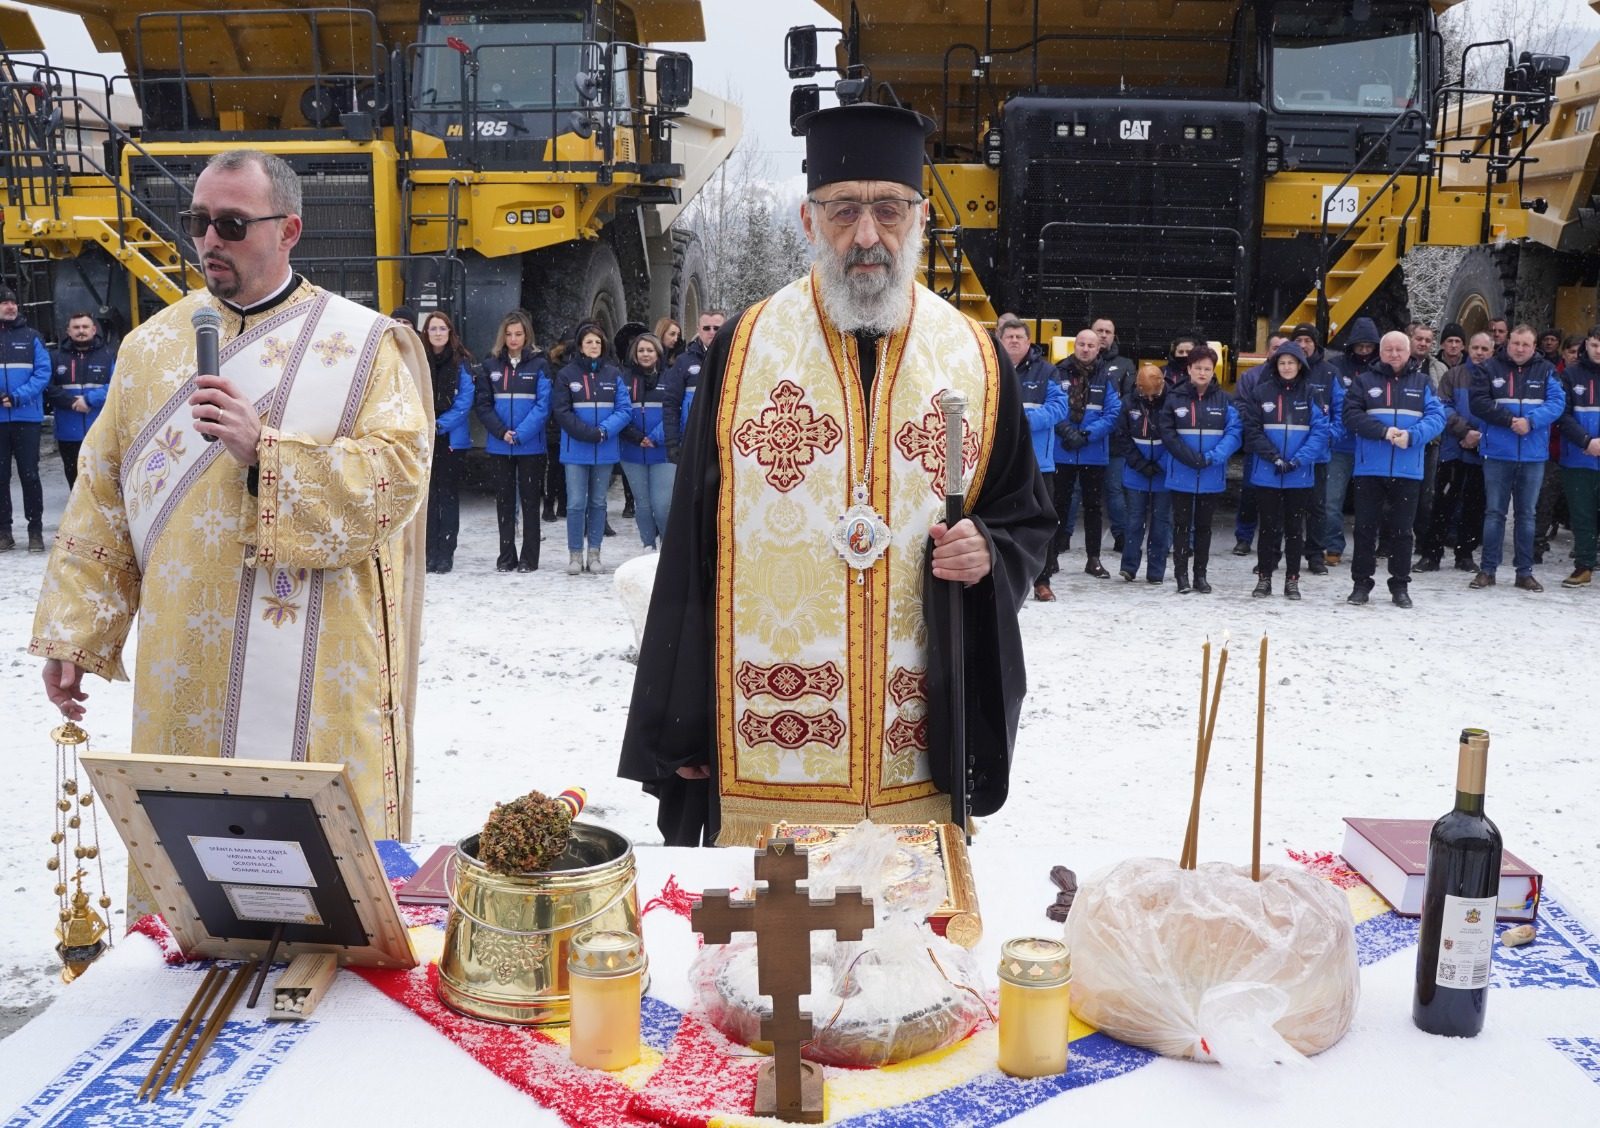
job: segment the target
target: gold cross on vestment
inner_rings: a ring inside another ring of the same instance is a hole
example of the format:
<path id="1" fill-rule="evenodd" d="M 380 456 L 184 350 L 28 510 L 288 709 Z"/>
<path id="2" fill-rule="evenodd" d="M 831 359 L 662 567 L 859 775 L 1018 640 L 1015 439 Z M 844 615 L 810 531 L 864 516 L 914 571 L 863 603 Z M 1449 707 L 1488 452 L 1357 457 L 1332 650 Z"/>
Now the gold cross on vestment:
<path id="1" fill-rule="evenodd" d="M 874 923 L 872 903 L 861 896 L 860 888 L 838 888 L 834 899 L 814 899 L 796 885 L 808 877 L 808 858 L 788 839 L 775 839 L 755 855 L 756 890 L 750 900 L 732 901 L 727 890 L 707 890 L 691 914 L 691 926 L 710 944 L 727 944 L 735 932 L 754 932 L 757 948 L 758 992 L 772 999 L 772 1012 L 761 1020 L 760 1036 L 774 1046 L 772 1060 L 764 1065 L 758 1078 L 755 1115 L 816 1124 L 823 1119 L 821 1068 L 801 1060 L 801 1049 L 813 1032 L 812 1015 L 799 1009 L 799 996 L 811 992 L 811 931 L 835 930 L 839 940 L 858 940 Z"/>

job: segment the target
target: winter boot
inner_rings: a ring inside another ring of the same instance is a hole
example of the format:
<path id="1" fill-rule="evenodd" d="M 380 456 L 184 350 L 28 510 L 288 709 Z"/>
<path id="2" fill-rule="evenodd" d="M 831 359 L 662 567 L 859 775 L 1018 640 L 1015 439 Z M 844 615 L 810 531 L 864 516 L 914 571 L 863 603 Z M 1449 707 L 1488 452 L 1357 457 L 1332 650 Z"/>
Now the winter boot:
<path id="1" fill-rule="evenodd" d="M 569 554 L 569 562 L 566 570 L 568 575 L 578 575 L 584 571 L 584 560 L 582 551 L 574 551 Z"/>
<path id="2" fill-rule="evenodd" d="M 1347 598 L 1347 603 L 1354 605 L 1364 605 L 1368 603 L 1370 594 L 1375 582 L 1371 580 L 1363 580 L 1355 583 L 1351 593 Z"/>
<path id="3" fill-rule="evenodd" d="M 546 497 L 543 503 L 541 514 L 541 520 L 544 522 L 554 522 L 556 518 L 554 499 L 550 497 Z"/>
<path id="4" fill-rule="evenodd" d="M 1435 572 L 1441 570 L 1442 554 L 1429 553 L 1423 556 L 1418 560 L 1413 570 L 1417 572 Z"/>
<path id="5" fill-rule="evenodd" d="M 1252 550 L 1250 541 L 1242 539 L 1238 539 L 1232 550 L 1233 555 L 1241 557 L 1250 555 Z"/>
<path id="6" fill-rule="evenodd" d="M 1308 559 L 1306 563 L 1307 570 L 1313 575 L 1320 576 L 1326 576 L 1328 573 L 1328 567 L 1325 561 L 1322 553 L 1318 552 Z"/>
<path id="7" fill-rule="evenodd" d="M 601 548 L 593 548 L 588 551 L 584 569 L 587 573 L 597 575 L 606 573 L 606 569 L 601 561 Z"/>
<path id="8" fill-rule="evenodd" d="M 15 540 L 13 535 L 9 529 L 0 530 L 0 552 L 9 551 L 15 548 Z"/>
<path id="9" fill-rule="evenodd" d="M 1457 571 L 1473 573 L 1477 572 L 1477 566 L 1473 559 L 1472 551 L 1458 549 L 1455 554 L 1455 567 Z"/>
<path id="10" fill-rule="evenodd" d="M 1174 566 L 1174 572 L 1176 584 L 1176 590 L 1178 594 L 1188 594 L 1192 590 L 1189 577 L 1189 564 L 1187 556 L 1180 555 L 1175 557 Z"/>
<path id="11" fill-rule="evenodd" d="M 45 550 L 45 543 L 41 531 L 33 530 L 29 530 L 28 535 L 28 551 L 32 553 L 43 553 Z"/>
<path id="12" fill-rule="evenodd" d="M 1109 574 L 1103 566 L 1099 557 L 1092 556 L 1087 559 L 1086 563 L 1085 572 L 1090 575 L 1102 579 L 1109 578 Z"/>
<path id="13" fill-rule="evenodd" d="M 1193 587 L 1195 592 L 1203 594 L 1211 594 L 1212 588 L 1207 579 L 1206 568 L 1197 565 L 1194 570 L 1193 581 Z"/>
<path id="14" fill-rule="evenodd" d="M 1299 586 L 1299 578 L 1296 576 L 1287 576 L 1284 585 L 1284 596 L 1288 599 L 1294 601 L 1301 601 L 1301 596 Z"/>
<path id="15" fill-rule="evenodd" d="M 1260 574 L 1257 582 L 1251 594 L 1253 598 L 1268 598 L 1273 594 L 1271 574 Z"/>

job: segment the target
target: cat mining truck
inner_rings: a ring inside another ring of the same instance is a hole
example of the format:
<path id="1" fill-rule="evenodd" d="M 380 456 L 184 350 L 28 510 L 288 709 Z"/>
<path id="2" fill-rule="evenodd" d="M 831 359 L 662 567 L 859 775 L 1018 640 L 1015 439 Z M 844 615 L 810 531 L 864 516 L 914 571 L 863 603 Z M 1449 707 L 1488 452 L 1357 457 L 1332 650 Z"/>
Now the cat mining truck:
<path id="1" fill-rule="evenodd" d="M 1563 57 L 1515 54 L 1510 44 L 1475 44 L 1465 50 L 1470 70 L 1487 57 L 1497 81 L 1480 88 L 1450 80 L 1437 19 L 1455 0 L 816 0 L 841 26 L 793 28 L 784 45 L 792 79 L 828 78 L 839 101 L 869 100 L 907 105 L 933 120 L 923 180 L 932 208 L 924 276 L 930 287 L 984 323 L 1006 310 L 1071 333 L 1103 315 L 1116 321 L 1124 355 L 1163 358 L 1173 337 L 1193 332 L 1224 344 L 1231 358 L 1261 353 L 1277 326 L 1313 322 L 1330 341 L 1362 312 L 1392 326 L 1408 317 L 1400 259 L 1412 247 L 1512 245 L 1527 239 L 1544 201 L 1534 198 L 1539 138 L 1548 136 Z M 790 107 L 795 116 L 818 105 L 824 82 L 796 85 Z"/>
<path id="2" fill-rule="evenodd" d="M 486 348 L 503 313 L 522 306 L 532 312 L 539 342 L 552 343 L 584 319 L 597 320 L 612 337 L 624 324 L 669 315 L 692 324 L 703 300 L 703 263 L 698 243 L 675 220 L 740 138 L 739 108 L 694 89 L 690 56 L 649 44 L 704 41 L 699 0 L 360 0 L 337 7 L 285 0 L 259 7 L 178 0 L 44 0 L 43 6 L 79 14 L 99 50 L 121 54 L 127 73 L 109 77 L 48 57 L 26 12 L 0 11 L 0 279 L 15 287 L 31 320 L 49 337 L 72 309 L 98 310 L 113 335 L 204 283 L 177 220 L 208 157 L 221 150 L 248 146 L 276 153 L 300 173 L 304 190 L 304 232 L 294 260 L 307 278 L 384 313 L 402 304 L 452 313 L 473 349 Z"/>

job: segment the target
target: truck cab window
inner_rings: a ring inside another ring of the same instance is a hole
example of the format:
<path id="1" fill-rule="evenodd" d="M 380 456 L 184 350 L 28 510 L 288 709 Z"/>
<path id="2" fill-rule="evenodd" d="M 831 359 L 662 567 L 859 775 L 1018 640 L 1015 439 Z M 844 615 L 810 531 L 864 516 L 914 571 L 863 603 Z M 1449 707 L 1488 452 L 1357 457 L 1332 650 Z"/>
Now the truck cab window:
<path id="1" fill-rule="evenodd" d="M 1352 15 L 1350 0 L 1328 0 L 1319 4 L 1294 4 L 1293 9 L 1275 12 L 1271 28 L 1272 109 L 1283 112 L 1394 115 L 1419 105 L 1422 28 L 1417 14 L 1373 5 L 1369 18 L 1359 21 Z"/>
<path id="2" fill-rule="evenodd" d="M 476 49 L 480 68 L 476 91 L 480 109 L 537 110 L 578 107 L 580 100 L 575 80 L 594 48 L 584 46 L 585 26 L 581 11 L 556 9 L 510 13 L 436 12 L 424 25 L 418 69 L 417 107 L 422 110 L 461 110 L 463 101 L 461 61 L 456 51 L 449 49 L 452 40 Z"/>

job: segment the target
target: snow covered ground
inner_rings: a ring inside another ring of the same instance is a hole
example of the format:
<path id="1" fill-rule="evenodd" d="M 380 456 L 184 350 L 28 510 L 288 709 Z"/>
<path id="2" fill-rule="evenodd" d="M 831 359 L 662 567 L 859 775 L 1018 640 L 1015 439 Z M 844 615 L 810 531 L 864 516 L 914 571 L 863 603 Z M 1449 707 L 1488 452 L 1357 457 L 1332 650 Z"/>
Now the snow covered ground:
<path id="1" fill-rule="evenodd" d="M 1347 607 L 1348 567 L 1304 580 L 1304 602 L 1250 600 L 1252 558 L 1232 557 L 1231 512 L 1219 516 L 1210 597 L 1085 576 L 1080 543 L 1057 580 L 1057 604 L 1029 603 L 1022 615 L 1031 692 L 1024 708 L 1010 802 L 982 825 L 977 842 L 1036 845 L 1040 912 L 1054 897 L 1047 870 L 1089 848 L 1177 856 L 1189 804 L 1201 642 L 1231 632 L 1233 644 L 1207 786 L 1201 858 L 1249 859 L 1257 645 L 1263 630 L 1271 636 L 1264 855 L 1282 861 L 1284 848 L 1338 849 L 1344 815 L 1434 818 L 1452 804 L 1457 731 L 1478 724 L 1493 733 L 1488 804 L 1511 849 L 1544 871 L 1578 914 L 1600 927 L 1600 835 L 1591 807 L 1600 784 L 1591 749 L 1593 644 L 1600 590 L 1565 592 L 1556 583 L 1570 568 L 1565 534 L 1541 571 L 1547 592 L 1469 591 L 1460 572 L 1417 577 L 1415 610 L 1403 613 L 1378 596 L 1368 608 Z M 652 801 L 613 775 L 633 678 L 631 626 L 608 578 L 566 576 L 564 526 L 545 524 L 542 568 L 534 575 L 496 574 L 493 499 L 467 495 L 455 571 L 430 578 L 417 724 L 415 838 L 446 842 L 475 831 L 494 802 L 534 788 L 588 787 L 592 816 L 643 843 L 658 842 Z M 43 697 L 38 662 L 25 653 L 44 557 L 19 551 L 0 556 L 0 695 L 6 775 L 0 805 L 0 1034 L 18 1024 L 60 990 L 52 938 L 56 907 L 47 870 L 53 801 L 51 729 L 58 719 Z M 131 687 L 95 681 L 89 691 L 91 747 L 107 752 L 128 748 Z M 620 519 L 620 486 L 611 497 L 610 564 L 641 552 L 632 523 Z M 106 826 L 107 879 L 120 906 L 126 859 Z M 65 500 L 57 461 L 46 454 L 46 506 L 53 523 Z"/>

